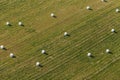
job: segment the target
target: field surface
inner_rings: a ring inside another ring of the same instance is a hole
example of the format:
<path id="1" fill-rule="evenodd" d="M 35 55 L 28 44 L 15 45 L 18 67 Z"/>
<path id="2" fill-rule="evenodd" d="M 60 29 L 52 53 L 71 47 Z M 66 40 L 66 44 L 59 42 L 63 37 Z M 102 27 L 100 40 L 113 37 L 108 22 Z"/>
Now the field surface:
<path id="1" fill-rule="evenodd" d="M 120 8 L 120 0 L 107 0 L 107 2 L 102 2 L 99 0 L 0 0 L 0 45 L 4 45 L 7 50 L 0 50 L 0 80 L 120 80 L 120 13 L 115 12 L 116 8 Z M 64 32 L 69 32 L 70 36 L 64 38 Z M 13 53 L 17 58 L 10 58 L 9 53 Z M 36 62 L 40 62 L 43 67 L 36 67 Z M 93 58 L 88 57 L 87 54 L 89 52 L 93 54 Z M 51 13 L 54 13 L 56 15 L 56 19 L 50 16 Z M 111 53 L 109 54 L 105 53 L 106 49 L 110 49 Z M 23 22 L 24 26 L 18 26 L 19 21 Z M 42 49 L 46 50 L 47 54 L 41 54 Z M 92 10 L 86 10 L 86 6 L 91 6 Z M 11 26 L 6 26 L 7 21 L 11 22 Z M 112 28 L 116 29 L 116 33 L 111 33 Z"/>

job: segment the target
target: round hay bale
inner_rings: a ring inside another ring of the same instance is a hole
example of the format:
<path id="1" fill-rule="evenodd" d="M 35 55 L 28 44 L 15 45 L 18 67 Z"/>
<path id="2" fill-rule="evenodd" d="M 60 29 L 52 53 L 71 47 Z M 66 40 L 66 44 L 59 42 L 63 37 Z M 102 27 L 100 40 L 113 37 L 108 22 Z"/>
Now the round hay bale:
<path id="1" fill-rule="evenodd" d="M 87 56 L 90 57 L 93 55 L 90 53 L 88 53 Z"/>
<path id="2" fill-rule="evenodd" d="M 9 26 L 11 25 L 10 22 L 6 22 L 6 25 Z"/>
<path id="3" fill-rule="evenodd" d="M 110 50 L 108 49 L 106 49 L 106 53 L 110 53 Z"/>
<path id="4" fill-rule="evenodd" d="M 55 14 L 53 13 L 50 14 L 51 17 L 55 17 Z"/>
<path id="5" fill-rule="evenodd" d="M 111 29 L 111 33 L 112 31 L 114 34 L 115 30 L 116 29 Z"/>
<path id="6" fill-rule="evenodd" d="M 44 54 L 47 52 L 44 50 L 42 50 L 41 53 Z"/>
<path id="7" fill-rule="evenodd" d="M 91 7 L 89 6 L 86 7 L 87 10 L 91 10 Z"/>
<path id="8" fill-rule="evenodd" d="M 1 44 L 0 49 L 4 49 L 5 48 L 3 44 L 2 46 Z"/>
<path id="9" fill-rule="evenodd" d="M 13 53 L 10 53 L 10 57 L 13 58 L 15 57 Z"/>
<path id="10" fill-rule="evenodd" d="M 119 13 L 120 11 L 120 9 L 117 8 L 116 11 L 116 13 Z"/>
<path id="11" fill-rule="evenodd" d="M 68 32 L 64 32 L 64 36 L 68 36 L 69 35 Z"/>
<path id="12" fill-rule="evenodd" d="M 36 66 L 40 66 L 40 62 L 36 62 Z"/>
<path id="13" fill-rule="evenodd" d="M 23 26 L 23 23 L 22 22 L 18 22 L 19 27 L 20 26 Z"/>

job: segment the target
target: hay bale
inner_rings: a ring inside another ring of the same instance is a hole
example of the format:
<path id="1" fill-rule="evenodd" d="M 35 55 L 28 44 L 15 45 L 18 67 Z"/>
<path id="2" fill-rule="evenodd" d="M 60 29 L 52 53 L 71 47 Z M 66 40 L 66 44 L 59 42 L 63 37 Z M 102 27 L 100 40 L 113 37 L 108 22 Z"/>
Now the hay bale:
<path id="1" fill-rule="evenodd" d="M 110 50 L 108 49 L 106 49 L 106 53 L 110 53 Z"/>
<path id="2" fill-rule="evenodd" d="M 15 57 L 13 53 L 10 53 L 10 57 L 13 58 Z"/>
<path id="3" fill-rule="evenodd" d="M 68 32 L 64 32 L 64 36 L 68 36 L 69 35 Z"/>
<path id="4" fill-rule="evenodd" d="M 120 11 L 120 9 L 117 8 L 116 11 L 116 13 L 119 13 Z"/>
<path id="5" fill-rule="evenodd" d="M 36 62 L 36 66 L 40 66 L 40 62 Z"/>
<path id="6" fill-rule="evenodd" d="M 41 53 L 44 54 L 47 52 L 44 50 L 42 50 Z"/>
<path id="7" fill-rule="evenodd" d="M 11 25 L 10 22 L 6 22 L 6 25 L 9 26 Z"/>
<path id="8" fill-rule="evenodd" d="M 5 49 L 4 45 L 2 45 L 1 44 L 0 49 Z"/>
<path id="9" fill-rule="evenodd" d="M 87 10 L 91 10 L 91 7 L 89 6 L 86 7 Z"/>
<path id="10" fill-rule="evenodd" d="M 55 17 L 55 14 L 53 13 L 52 12 L 50 16 L 52 17 Z"/>
<path id="11" fill-rule="evenodd" d="M 114 34 L 115 30 L 116 29 L 111 29 L 111 33 L 112 31 Z"/>
<path id="12" fill-rule="evenodd" d="M 19 27 L 20 26 L 23 26 L 23 23 L 22 22 L 18 22 Z"/>
<path id="13" fill-rule="evenodd" d="M 90 53 L 88 53 L 87 56 L 90 57 L 93 55 Z"/>

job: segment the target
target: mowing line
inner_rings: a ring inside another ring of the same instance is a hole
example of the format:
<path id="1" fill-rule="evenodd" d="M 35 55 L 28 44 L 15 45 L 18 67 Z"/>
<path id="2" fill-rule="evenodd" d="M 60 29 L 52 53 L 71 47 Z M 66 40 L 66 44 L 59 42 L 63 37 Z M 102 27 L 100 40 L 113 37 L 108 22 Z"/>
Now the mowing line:
<path id="1" fill-rule="evenodd" d="M 88 48 L 89 49 L 95 46 L 102 41 L 109 37 L 110 36 L 106 37 L 102 40 L 99 41 L 99 42 Z M 46 73 L 50 72 L 54 69 L 50 70 L 47 72 Z M 76 54 L 75 56 L 71 55 L 74 57 L 76 57 Z M 65 59 L 64 61 L 66 61 Z M 77 46 L 76 45 L 76 47 L 77 47 Z M 70 60 L 71 60 L 71 59 L 70 58 Z M 41 74 L 41 76 L 42 76 L 42 75 Z"/>

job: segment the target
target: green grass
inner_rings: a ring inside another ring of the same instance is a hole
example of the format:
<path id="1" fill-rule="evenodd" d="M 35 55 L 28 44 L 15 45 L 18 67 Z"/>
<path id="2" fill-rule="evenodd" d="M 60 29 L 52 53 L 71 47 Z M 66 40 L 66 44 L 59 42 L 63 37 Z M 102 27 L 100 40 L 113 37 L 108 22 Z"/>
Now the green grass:
<path id="1" fill-rule="evenodd" d="M 120 25 L 119 21 L 120 17 L 119 13 L 115 13 L 115 9 L 120 7 L 120 0 L 109 1 L 104 3 L 99 0 L 11 0 L 5 1 L 7 0 L 2 0 L 0 3 L 0 45 L 5 45 L 8 50 L 4 51 L 0 49 L 0 80 L 85 80 L 83 79 L 92 80 L 120 80 L 120 58 L 119 54 L 120 50 L 120 35 L 119 31 L 120 31 L 119 25 Z M 17 57 L 13 59 L 9 57 L 9 52 L 13 52 Z M 38 60 L 44 67 L 36 67 L 35 64 Z M 63 34 L 66 30 L 69 34 L 70 32 L 70 37 L 66 37 L 64 38 Z M 87 55 L 88 52 L 91 52 L 94 56 L 94 58 L 88 58 Z M 47 51 L 48 55 L 41 54 L 41 49 L 45 49 Z M 117 29 L 117 33 L 113 34 L 109 31 L 113 28 Z M 51 18 L 50 15 L 52 12 L 56 14 L 58 18 Z M 9 27 L 4 24 L 9 20 L 13 25 Z M 106 54 L 105 51 L 108 47 L 112 52 L 112 54 Z M 87 5 L 91 6 L 93 10 L 89 11 L 85 9 Z M 18 26 L 19 21 L 23 22 L 25 26 L 23 27 Z"/>

